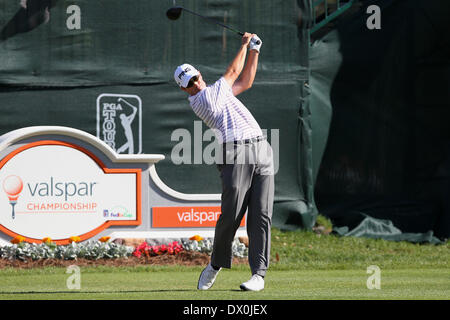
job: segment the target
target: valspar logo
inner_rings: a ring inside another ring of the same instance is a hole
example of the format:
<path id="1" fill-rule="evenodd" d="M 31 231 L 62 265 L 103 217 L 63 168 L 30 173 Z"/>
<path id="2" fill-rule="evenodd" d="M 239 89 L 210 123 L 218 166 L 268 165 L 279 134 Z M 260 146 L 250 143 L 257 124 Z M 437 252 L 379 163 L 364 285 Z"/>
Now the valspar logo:
<path id="1" fill-rule="evenodd" d="M 98 205 L 94 196 L 94 190 L 97 188 L 98 182 L 72 181 L 59 181 L 55 178 L 51 177 L 47 180 L 29 181 L 24 183 L 20 177 L 16 175 L 10 175 L 3 180 L 3 188 L 8 197 L 10 203 L 12 207 L 12 219 L 14 219 L 16 214 L 15 209 L 20 192 L 27 201 L 21 201 L 21 205 L 17 214 L 58 213 L 95 213 Z"/>
<path id="2" fill-rule="evenodd" d="M 199 223 L 200 227 L 203 223 L 213 222 L 217 222 L 218 218 L 221 213 L 220 211 L 197 211 L 193 209 L 195 208 L 191 208 L 191 211 L 177 212 L 177 216 L 180 223 L 195 222 Z"/>
<path id="3" fill-rule="evenodd" d="M 57 181 L 54 177 L 50 177 L 48 181 L 42 181 L 27 183 L 27 188 L 29 192 L 32 197 L 38 196 L 43 197 L 62 197 L 64 201 L 68 201 L 72 197 L 76 196 L 85 197 L 87 196 L 92 197 L 94 193 L 94 188 L 97 182 L 89 182 L 61 181 Z"/>
<path id="4" fill-rule="evenodd" d="M 98 96 L 97 101 L 97 137 L 102 140 L 118 153 L 134 154 L 138 154 L 142 153 L 142 102 L 139 96 L 135 95 L 115 94 L 104 93 Z"/>
<path id="5" fill-rule="evenodd" d="M 215 227 L 221 213 L 221 206 L 214 206 L 212 207 L 154 207 L 152 210 L 152 226 L 155 228 L 172 228 L 195 227 Z M 245 226 L 245 216 L 240 225 L 241 227 Z"/>
<path id="6" fill-rule="evenodd" d="M 49 237 L 58 243 L 67 243 L 70 237 L 78 236 L 83 240 L 88 239 L 111 225 L 141 225 L 141 169 L 131 168 L 108 168 L 94 154 L 80 146 L 71 143 L 54 140 L 43 140 L 23 145 L 6 156 L 0 162 L 0 181 L 3 190 L 0 194 L 0 230 L 12 237 L 20 235 L 30 242 L 38 242 L 45 237 Z"/>
<path id="7" fill-rule="evenodd" d="M 3 189 L 7 195 L 10 204 L 12 208 L 11 216 L 13 220 L 15 217 L 15 212 L 14 208 L 17 203 L 19 196 L 22 191 L 23 187 L 23 182 L 21 178 L 15 175 L 9 175 L 4 179 L 3 184 Z"/>

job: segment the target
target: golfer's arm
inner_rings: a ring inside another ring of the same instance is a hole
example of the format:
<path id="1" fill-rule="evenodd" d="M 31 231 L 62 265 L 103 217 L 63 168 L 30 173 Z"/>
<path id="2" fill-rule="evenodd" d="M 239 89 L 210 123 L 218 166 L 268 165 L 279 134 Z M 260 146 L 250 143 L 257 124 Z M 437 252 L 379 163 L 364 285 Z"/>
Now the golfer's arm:
<path id="1" fill-rule="evenodd" d="M 231 87 L 233 87 L 234 83 L 241 73 L 244 67 L 247 51 L 247 45 L 241 45 L 241 46 L 239 50 L 234 59 L 228 67 L 224 75 L 223 76 L 230 86 Z"/>
<path id="2" fill-rule="evenodd" d="M 127 117 L 128 120 L 131 124 L 131 120 L 132 122 L 136 114 L 137 110 L 137 108 L 133 106 L 130 106 L 134 109 L 133 110 L 132 114 Z"/>
<path id="3" fill-rule="evenodd" d="M 247 61 L 241 76 L 237 81 L 235 81 L 232 87 L 233 94 L 236 96 L 252 87 L 256 73 L 257 69 L 258 62 L 259 52 L 255 50 L 250 50 Z"/>

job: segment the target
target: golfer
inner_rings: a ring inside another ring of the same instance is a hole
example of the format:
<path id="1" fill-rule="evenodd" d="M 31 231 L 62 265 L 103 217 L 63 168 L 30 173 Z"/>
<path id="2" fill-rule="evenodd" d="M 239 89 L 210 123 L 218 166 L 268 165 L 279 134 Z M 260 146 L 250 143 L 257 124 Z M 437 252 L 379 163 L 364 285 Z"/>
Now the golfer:
<path id="1" fill-rule="evenodd" d="M 269 265 L 272 214 L 274 191 L 274 177 L 272 149 L 264 137 L 260 127 L 250 112 L 236 97 L 252 86 L 257 69 L 259 52 L 262 42 L 256 34 L 245 33 L 242 38 L 242 43 L 235 57 L 221 78 L 211 85 L 207 86 L 200 72 L 191 65 L 185 64 L 178 66 L 173 77 L 182 90 L 189 94 L 189 102 L 196 115 L 204 121 L 207 126 L 213 129 L 223 151 L 222 160 L 217 163 L 222 183 L 221 214 L 216 225 L 211 261 L 201 274 L 198 283 L 198 289 L 207 290 L 212 286 L 221 268 L 231 268 L 232 256 L 232 244 L 235 234 L 247 209 L 247 232 L 249 239 L 249 263 L 252 274 L 251 279 L 240 286 L 241 290 L 259 291 L 264 289 L 264 278 Z"/>

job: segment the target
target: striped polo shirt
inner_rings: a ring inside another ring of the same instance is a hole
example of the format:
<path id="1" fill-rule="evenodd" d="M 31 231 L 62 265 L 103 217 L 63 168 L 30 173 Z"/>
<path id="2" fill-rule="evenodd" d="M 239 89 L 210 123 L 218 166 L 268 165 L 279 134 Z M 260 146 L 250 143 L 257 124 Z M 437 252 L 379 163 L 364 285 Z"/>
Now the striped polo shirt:
<path id="1" fill-rule="evenodd" d="M 258 137 L 263 135 L 260 127 L 248 109 L 233 95 L 232 90 L 225 78 L 222 77 L 212 85 L 206 87 L 195 95 L 188 98 L 191 106 L 196 115 L 203 120 L 207 126 L 216 131 L 216 136 L 219 143 L 237 141 Z M 218 137 L 218 130 L 222 134 Z"/>

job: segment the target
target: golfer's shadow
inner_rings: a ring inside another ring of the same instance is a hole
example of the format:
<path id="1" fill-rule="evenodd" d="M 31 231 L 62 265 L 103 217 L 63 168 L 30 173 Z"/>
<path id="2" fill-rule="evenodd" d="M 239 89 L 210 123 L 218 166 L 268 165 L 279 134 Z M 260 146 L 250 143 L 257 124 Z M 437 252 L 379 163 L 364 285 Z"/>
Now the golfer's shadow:
<path id="1" fill-rule="evenodd" d="M 28 32 L 36 28 L 42 24 L 48 23 L 50 19 L 50 11 L 56 4 L 57 0 L 21 0 L 19 9 L 11 20 L 0 30 L 0 42 L 4 41 L 18 34 Z"/>
<path id="2" fill-rule="evenodd" d="M 189 293 L 198 292 L 198 289 L 159 289 L 157 290 L 128 290 L 106 291 L 85 291 L 77 290 L 55 291 L 0 291 L 0 295 L 16 295 L 39 294 L 50 294 L 48 295 L 55 294 L 104 294 L 127 293 L 156 293 L 161 292 L 159 293 L 172 292 L 185 292 Z M 226 290 L 228 289 L 218 289 L 216 290 L 212 289 L 207 291 L 222 292 L 243 292 L 242 290 L 236 289 Z"/>
<path id="3" fill-rule="evenodd" d="M 77 290 L 55 291 L 15 291 L 17 292 L 10 291 L 4 292 L 0 291 L 0 295 L 9 295 L 42 294 L 98 294 L 102 294 L 125 293 L 144 293 L 167 292 L 193 292 L 197 290 L 193 289 L 171 289 L 173 290 L 165 289 L 159 290 L 129 290 L 107 291 L 87 291 Z"/>

